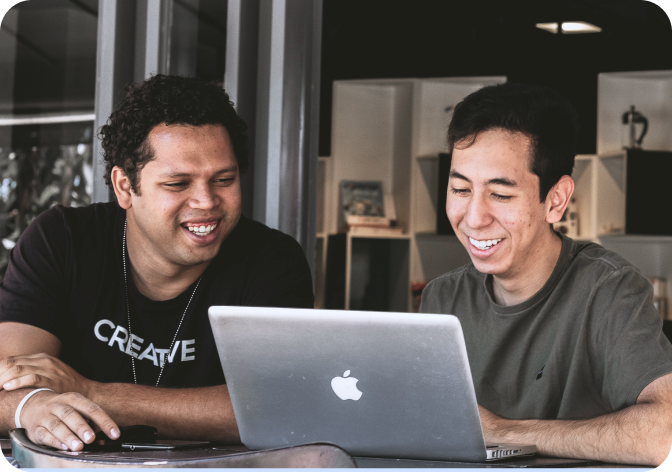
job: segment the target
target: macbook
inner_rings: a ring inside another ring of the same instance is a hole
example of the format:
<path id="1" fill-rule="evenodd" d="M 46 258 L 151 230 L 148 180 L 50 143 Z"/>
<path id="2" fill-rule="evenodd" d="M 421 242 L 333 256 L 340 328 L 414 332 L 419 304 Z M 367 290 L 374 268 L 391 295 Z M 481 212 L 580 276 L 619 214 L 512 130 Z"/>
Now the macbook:
<path id="1" fill-rule="evenodd" d="M 495 445 L 486 449 L 463 336 L 459 321 L 454 316 L 428 314 L 214 306 L 209 309 L 209 316 L 243 444 L 252 449 L 265 449 L 326 441 L 338 445 L 354 456 L 476 462 L 534 453 L 535 446 Z"/>

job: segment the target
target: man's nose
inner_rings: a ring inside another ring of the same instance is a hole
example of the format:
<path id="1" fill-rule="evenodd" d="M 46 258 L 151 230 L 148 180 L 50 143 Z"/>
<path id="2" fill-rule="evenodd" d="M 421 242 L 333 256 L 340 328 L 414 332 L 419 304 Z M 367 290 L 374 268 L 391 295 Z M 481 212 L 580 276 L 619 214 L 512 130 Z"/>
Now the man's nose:
<path id="1" fill-rule="evenodd" d="M 190 199 L 190 205 L 194 208 L 209 209 L 214 207 L 220 203 L 220 198 L 211 185 L 200 185 L 195 187 Z"/>
<path id="2" fill-rule="evenodd" d="M 465 217 L 465 221 L 470 228 L 475 229 L 486 227 L 492 222 L 493 218 L 487 200 L 482 196 L 474 196 L 469 203 L 467 207 L 467 211 Z"/>

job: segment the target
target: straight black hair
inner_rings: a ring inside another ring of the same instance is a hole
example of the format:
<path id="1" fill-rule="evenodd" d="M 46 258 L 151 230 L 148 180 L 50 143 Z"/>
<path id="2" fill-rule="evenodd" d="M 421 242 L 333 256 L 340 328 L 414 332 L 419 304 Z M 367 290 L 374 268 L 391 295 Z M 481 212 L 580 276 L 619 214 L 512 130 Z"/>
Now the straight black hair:
<path id="1" fill-rule="evenodd" d="M 571 175 L 575 160 L 578 129 L 578 115 L 571 103 L 556 91 L 546 87 L 515 83 L 505 83 L 485 87 L 469 95 L 455 107 L 453 117 L 448 129 L 447 140 L 450 154 L 454 148 L 465 149 L 474 143 L 479 133 L 496 129 L 501 129 L 526 135 L 531 142 L 530 171 L 539 177 L 540 185 L 540 201 L 544 202 L 550 190 L 560 179 L 563 175 Z"/>

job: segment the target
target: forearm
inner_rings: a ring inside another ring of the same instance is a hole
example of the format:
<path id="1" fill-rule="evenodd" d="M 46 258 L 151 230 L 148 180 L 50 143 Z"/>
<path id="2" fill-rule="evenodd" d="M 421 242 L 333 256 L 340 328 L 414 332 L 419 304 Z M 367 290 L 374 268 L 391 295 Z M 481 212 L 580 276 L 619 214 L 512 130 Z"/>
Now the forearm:
<path id="1" fill-rule="evenodd" d="M 227 385 L 209 387 L 181 389 L 160 388 L 118 383 L 104 384 L 97 383 L 90 388 L 88 396 L 93 401 L 101 406 L 115 421 L 120 426 L 144 424 L 156 427 L 161 438 L 209 440 L 226 443 L 241 443 Z"/>
<path id="2" fill-rule="evenodd" d="M 623 410 L 588 420 L 497 420 L 486 435 L 486 442 L 502 442 L 524 444 L 536 444 L 539 453 L 544 455 L 590 459 L 629 464 L 658 465 L 666 459 L 672 445 L 672 420 L 667 406 L 654 403 L 639 403 Z"/>

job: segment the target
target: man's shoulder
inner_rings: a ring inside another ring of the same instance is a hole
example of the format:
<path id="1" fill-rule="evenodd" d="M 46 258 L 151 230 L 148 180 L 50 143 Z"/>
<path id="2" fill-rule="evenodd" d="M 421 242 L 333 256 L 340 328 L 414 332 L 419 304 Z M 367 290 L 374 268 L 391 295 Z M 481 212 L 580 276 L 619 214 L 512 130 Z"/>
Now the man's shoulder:
<path id="1" fill-rule="evenodd" d="M 487 299 L 487 295 L 484 282 L 485 274 L 479 273 L 471 262 L 461 267 L 438 277 L 429 282 L 423 291 L 420 311 L 430 313 L 450 313 L 455 314 L 456 309 L 466 304 L 480 303 Z"/>
<path id="2" fill-rule="evenodd" d="M 616 273 L 639 272 L 639 270 L 619 254 L 596 243 L 592 242 L 579 242 L 573 241 L 572 243 L 570 267 L 577 271 L 584 273 L 587 271 L 598 274 L 609 276 Z"/>
<path id="3" fill-rule="evenodd" d="M 59 221 L 69 227 L 80 227 L 83 229 L 93 229 L 95 226 L 112 224 L 118 216 L 121 209 L 116 202 L 107 202 L 105 203 L 96 203 L 80 207 L 68 207 L 61 205 L 56 205 L 38 216 L 35 221 L 42 225 L 47 224 L 52 224 Z"/>
<path id="4" fill-rule="evenodd" d="M 278 230 L 269 227 L 261 223 L 245 217 L 241 215 L 240 219 L 234 230 L 221 246 L 216 263 L 224 263 L 229 265 L 233 259 L 245 264 L 252 263 L 256 261 L 263 265 L 279 263 L 283 264 L 298 260 L 302 263 L 305 259 L 302 248 L 294 238 Z"/>
<path id="5" fill-rule="evenodd" d="M 35 218 L 23 233 L 19 241 L 28 244 L 32 247 L 41 241 L 51 246 L 61 244 L 67 241 L 76 244 L 99 241 L 111 234 L 111 230 L 121 210 L 116 202 L 90 204 L 83 207 L 68 207 L 57 205 L 43 212 Z"/>
<path id="6" fill-rule="evenodd" d="M 442 290 L 448 288 L 455 288 L 459 285 L 467 286 L 482 285 L 485 275 L 481 273 L 474 267 L 473 263 L 469 263 L 452 271 L 446 273 L 436 278 L 429 282 L 425 290 Z"/>
<path id="7" fill-rule="evenodd" d="M 241 215 L 240 220 L 230 238 L 229 244 L 236 247 L 249 247 L 250 249 L 259 250 L 270 246 L 275 247 L 282 246 L 290 248 L 296 248 L 300 247 L 297 241 L 292 237 L 278 230 L 269 227 L 264 224 Z"/>

